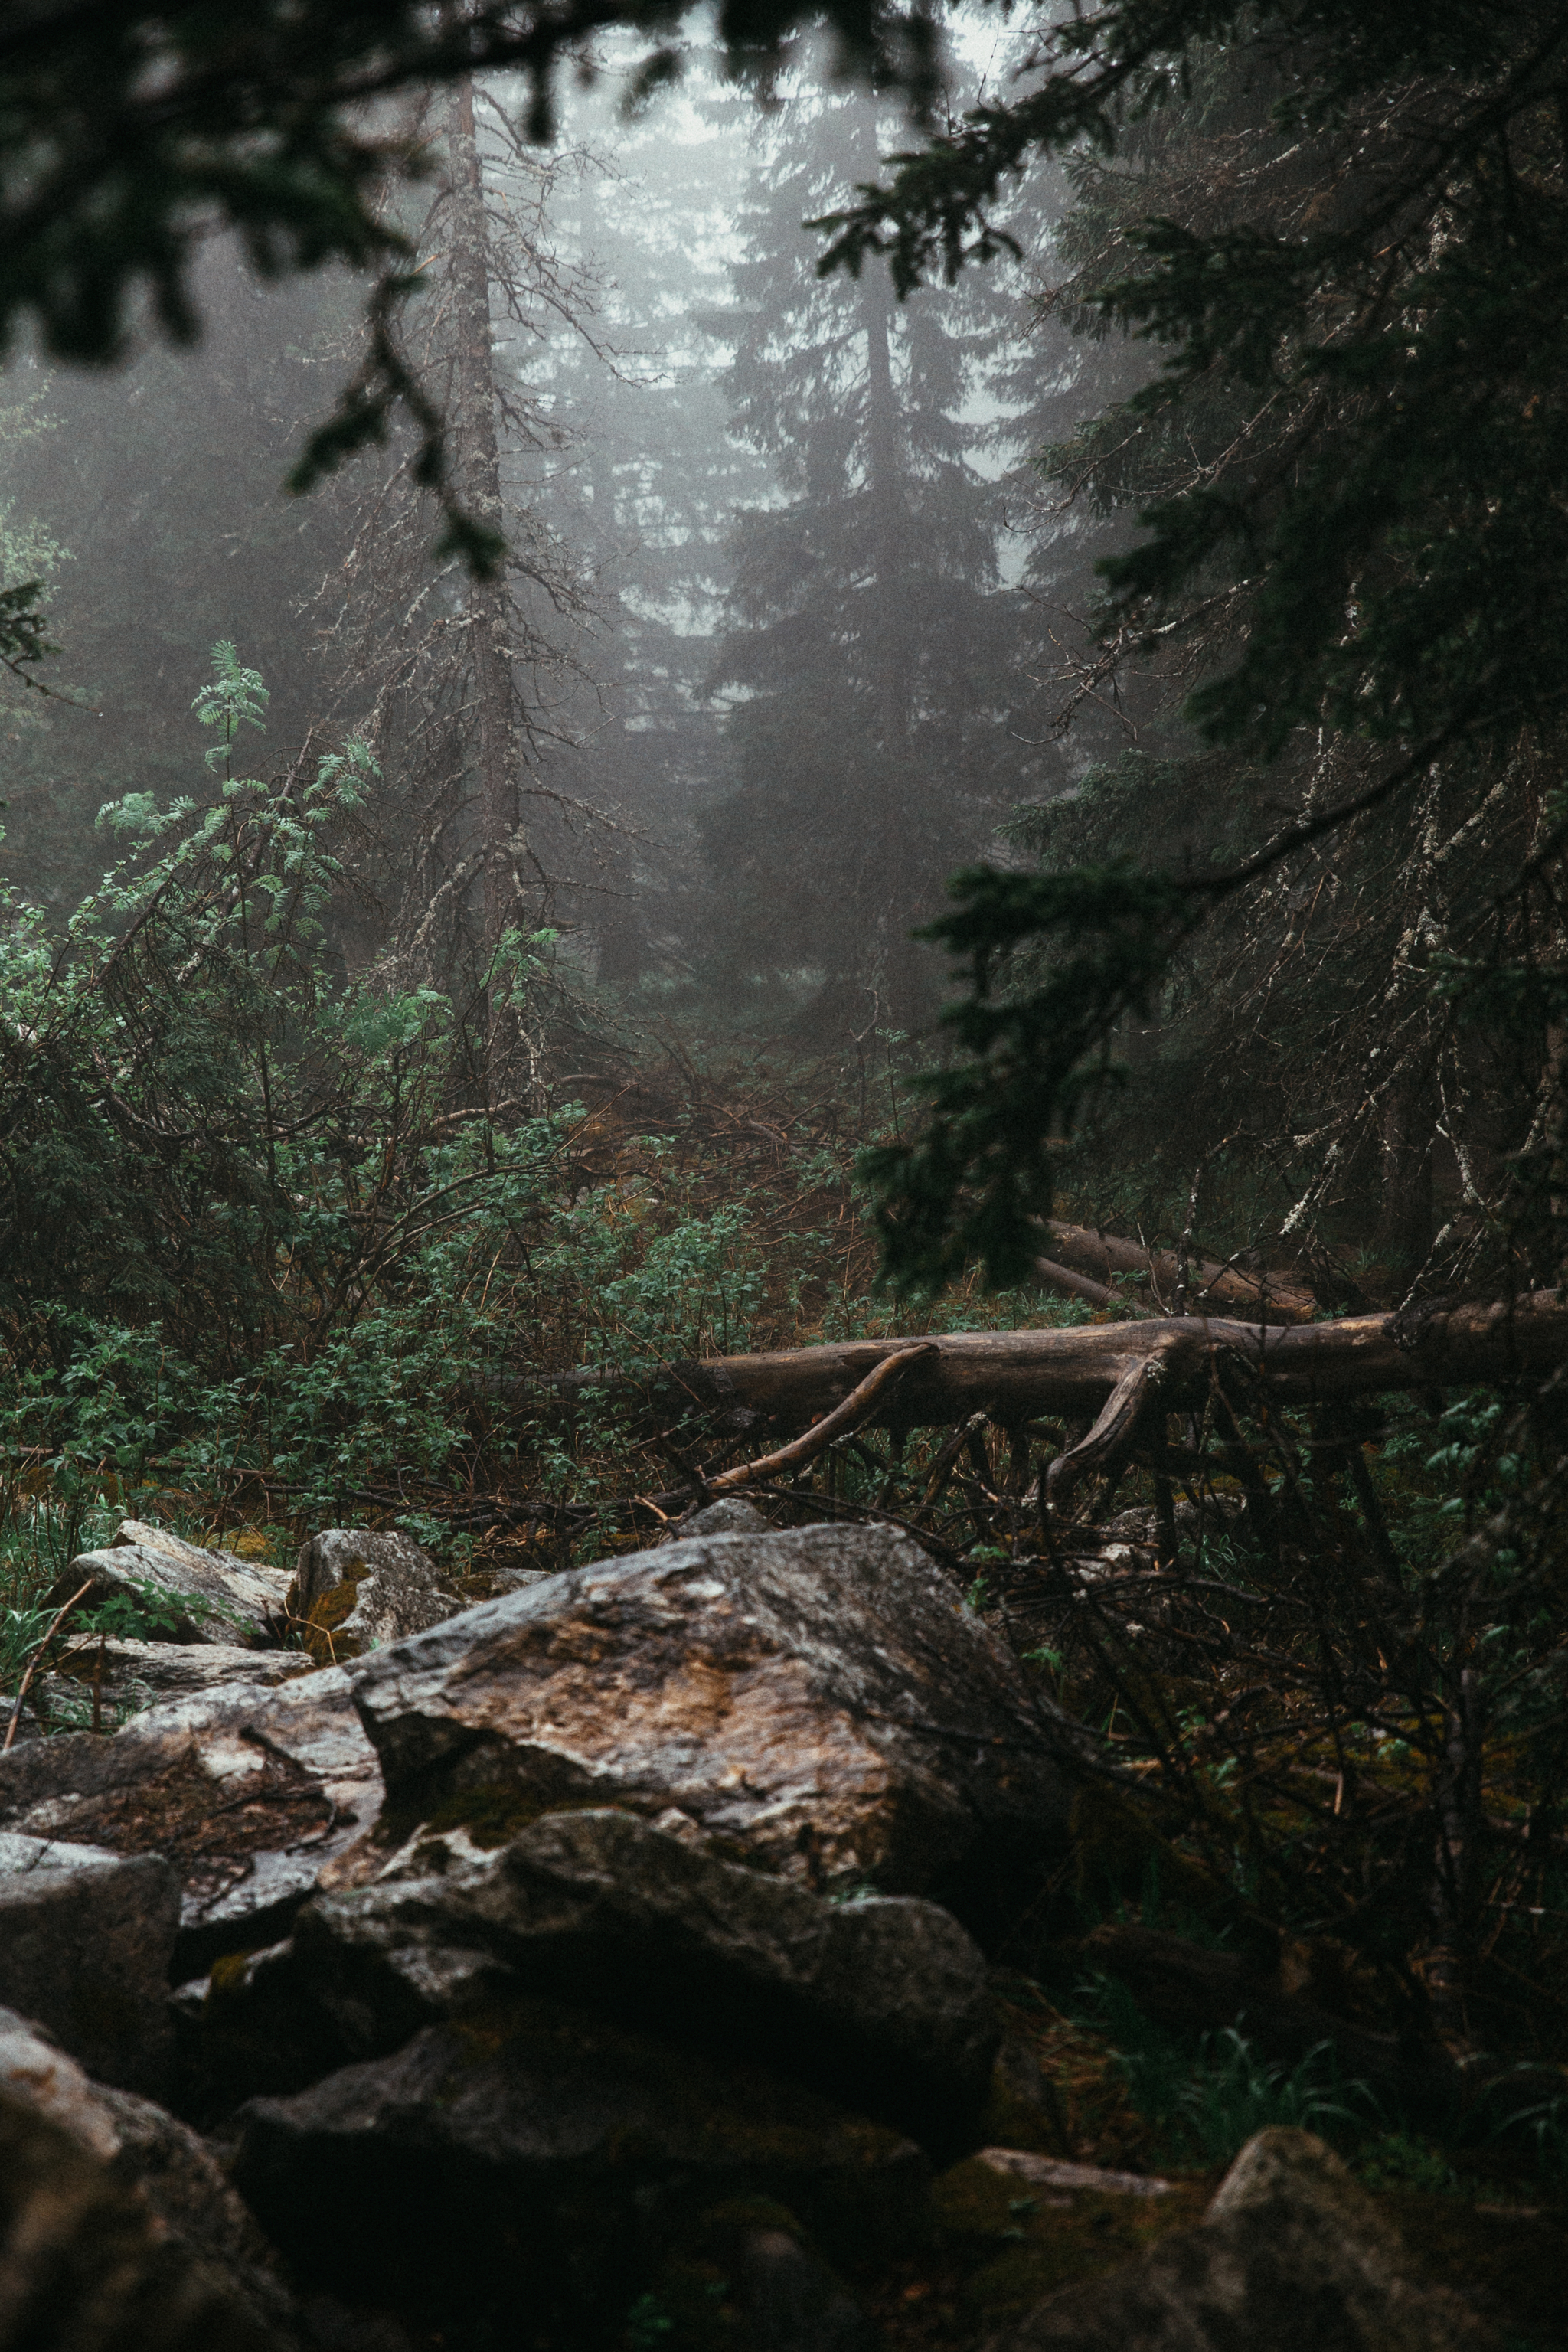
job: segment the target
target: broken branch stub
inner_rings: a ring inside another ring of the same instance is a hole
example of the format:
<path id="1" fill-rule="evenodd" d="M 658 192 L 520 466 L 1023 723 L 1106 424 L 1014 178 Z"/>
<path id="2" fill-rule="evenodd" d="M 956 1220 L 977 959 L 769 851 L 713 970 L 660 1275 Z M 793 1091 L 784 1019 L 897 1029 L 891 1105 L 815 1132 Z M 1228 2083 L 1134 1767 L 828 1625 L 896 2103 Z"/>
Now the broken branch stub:
<path id="1" fill-rule="evenodd" d="M 900 1349 L 878 1364 L 841 1403 L 811 1426 L 804 1435 L 774 1452 L 732 1468 L 705 1482 L 710 1491 L 718 1495 L 805 1466 L 841 1436 L 852 1432 L 869 1417 L 877 1398 L 916 1360 L 936 1353 L 935 1342 L 924 1340 Z"/>
<path id="2" fill-rule="evenodd" d="M 1052 1503 L 1060 1503 L 1086 1475 L 1109 1475 L 1124 1463 L 1145 1427 L 1171 1409 L 1173 1392 L 1189 1391 L 1194 1378 L 1205 1373 L 1215 1350 L 1199 1333 L 1167 1328 L 1150 1353 L 1124 1371 L 1086 1437 L 1055 1459 L 1047 1475 L 1047 1488 Z"/>

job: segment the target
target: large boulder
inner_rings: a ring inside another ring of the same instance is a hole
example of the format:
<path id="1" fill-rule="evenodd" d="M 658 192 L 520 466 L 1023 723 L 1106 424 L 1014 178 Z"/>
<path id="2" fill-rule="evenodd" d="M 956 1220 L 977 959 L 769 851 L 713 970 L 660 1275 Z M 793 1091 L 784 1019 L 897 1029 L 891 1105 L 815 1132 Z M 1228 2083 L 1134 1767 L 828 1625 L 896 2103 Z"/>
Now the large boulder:
<path id="1" fill-rule="evenodd" d="M 1070 1822 L 1072 1727 L 1033 1692 L 1013 1658 L 919 1547 L 893 1530 L 823 1526 L 786 1534 L 698 1538 L 586 1568 L 484 1603 L 352 1668 L 357 1706 L 384 1763 L 391 1815 L 404 1835 L 424 1819 L 458 1826 L 468 1811 L 494 1843 L 542 1812 L 572 1803 L 616 1804 L 685 1829 L 717 1852 L 819 1890 L 933 1895 L 983 1934 L 1026 1901 L 1040 1869 L 1064 1851 Z"/>
<path id="2" fill-rule="evenodd" d="M 219 2275 L 234 2299 L 265 2329 L 290 2332 L 291 2305 L 261 2232 L 210 2148 L 193 2129 L 148 2098 L 95 2083 L 37 2023 L 0 2008 L 0 2096 L 26 2104 L 60 2128 L 146 2202 L 163 2233 Z"/>
<path id="3" fill-rule="evenodd" d="M 344 2069 L 293 2098 L 258 2100 L 241 2114 L 233 2171 L 237 2187 L 305 2285 L 471 2332 L 474 2340 L 547 2343 L 588 2347 L 622 2344 L 628 2306 L 672 2235 L 706 2210 L 747 2196 L 778 2200 L 838 2258 L 897 2250 L 921 2230 L 929 2182 L 927 2162 L 914 2143 L 770 2074 L 680 2051 L 563 2005 L 524 1999 L 424 2031 L 395 2055 Z"/>
<path id="4" fill-rule="evenodd" d="M 165 2011 L 169 1968 L 180 1916 L 180 1879 L 165 1860 L 149 1852 L 127 1858 L 97 1845 L 0 1832 L 0 2002 L 45 2025 L 68 2052 L 106 2081 L 128 2086 L 160 2084 L 170 2056 L 170 2031 Z"/>
<path id="5" fill-rule="evenodd" d="M 543 1817 L 487 1864 L 316 1898 L 298 1918 L 291 1948 L 219 1972 L 206 2001 L 207 2080 L 245 2084 L 247 2069 L 294 2066 L 305 2081 L 337 2032 L 342 2060 L 389 2053 L 424 2026 L 494 2000 L 503 1988 L 554 1996 L 681 2044 L 760 2060 L 935 2146 L 971 2142 L 986 2097 L 999 2032 L 983 1955 L 952 1916 L 928 1902 L 895 1896 L 833 1905 L 791 1884 L 716 1859 L 625 1812 L 587 1810 Z"/>
<path id="6" fill-rule="evenodd" d="M 228 1553 L 195 1547 L 165 1530 L 130 1519 L 122 1523 L 111 1546 L 75 1557 L 47 1595 L 47 1606 L 61 1607 L 86 1585 L 81 1609 L 94 1612 L 118 1601 L 128 1621 L 117 1630 L 132 1633 L 139 1627 L 153 1640 L 252 1648 L 278 1646 L 286 1632 L 286 1589 L 279 1575 Z"/>
<path id="7" fill-rule="evenodd" d="M 284 1932 L 325 1864 L 360 1838 L 381 1805 L 381 1777 L 341 1669 L 312 1673 L 275 1690 L 251 1684 L 164 1705 L 134 1717 L 111 1738 L 64 1733 L 0 1756 L 0 1826 L 38 1838 L 97 1845 L 121 1856 L 165 1856 L 182 1896 L 174 1966 L 176 1979 L 196 1975 L 224 1953 L 265 1944 Z M 0 1996 L 28 2011 L 29 2000 L 0 1986 Z"/>
<path id="8" fill-rule="evenodd" d="M 288 1601 L 289 1613 L 313 1659 L 322 1664 L 337 1664 L 399 1641 L 455 1614 L 461 1604 L 442 1584 L 437 1566 L 428 1554 L 403 1532 L 333 1528 L 319 1532 L 302 1546 Z"/>
<path id="9" fill-rule="evenodd" d="M 297 2339 L 258 2309 L 225 2271 L 169 2227 L 145 2193 L 33 2101 L 0 2091 L 0 2352 L 282 2352 Z"/>
<path id="10" fill-rule="evenodd" d="M 988 2352 L 1237 2352 L 1254 2346 L 1270 2352 L 1484 2352 L 1495 2343 L 1490 2330 L 1451 2292 L 1424 2284 L 1415 2273 L 1396 2234 L 1331 2149 L 1304 2131 L 1277 2128 L 1257 2135 L 1238 2155 L 1199 2226 L 1167 2234 L 1141 2262 L 1048 2296 L 1020 2326 L 994 2339 Z"/>

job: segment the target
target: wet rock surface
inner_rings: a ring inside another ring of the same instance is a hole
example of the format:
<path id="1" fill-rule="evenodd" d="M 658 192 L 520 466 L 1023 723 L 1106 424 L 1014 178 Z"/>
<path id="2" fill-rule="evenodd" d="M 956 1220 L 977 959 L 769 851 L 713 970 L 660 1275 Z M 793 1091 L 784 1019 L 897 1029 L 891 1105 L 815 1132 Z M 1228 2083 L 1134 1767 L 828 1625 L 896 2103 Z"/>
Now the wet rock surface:
<path id="1" fill-rule="evenodd" d="M 569 1802 L 621 1803 L 656 1819 L 672 1807 L 722 1854 L 829 1892 L 871 1882 L 880 1892 L 933 1895 L 984 1935 L 987 1917 L 1065 1850 L 1070 1822 L 1070 1727 L 1035 1696 L 1011 1654 L 960 1601 L 951 1582 L 916 1546 L 889 1529 L 817 1527 L 784 1536 L 700 1538 L 604 1563 L 485 1603 L 354 1667 L 355 1701 L 382 1759 L 391 1805 L 455 1815 L 503 1795 L 518 1819 Z"/>
<path id="2" fill-rule="evenodd" d="M 286 1630 L 285 1589 L 279 1576 L 230 1554 L 193 1546 L 167 1531 L 130 1520 L 122 1522 L 113 1545 L 73 1558 L 47 1596 L 47 1606 L 60 1608 L 85 1585 L 89 1588 L 79 1607 L 92 1612 L 118 1600 L 139 1617 L 147 1617 L 153 1638 L 186 1644 L 251 1648 L 275 1646 Z"/>
<path id="3" fill-rule="evenodd" d="M 380 1775 L 341 1670 L 327 1670 L 293 1680 L 276 1689 L 250 1684 L 150 1709 L 109 1738 L 79 1732 L 30 1743 L 0 1759 L 0 1826 L 49 1840 L 101 1846 L 121 1856 L 162 1856 L 175 1872 L 182 1902 L 173 1966 L 174 1981 L 195 1974 L 221 1954 L 273 1939 L 313 1889 L 323 1864 L 361 1837 L 381 1802 Z"/>
<path id="4" fill-rule="evenodd" d="M 290 1617 L 315 1664 L 338 1664 L 391 1644 L 455 1614 L 461 1604 L 444 1587 L 431 1556 L 402 1532 L 336 1528 L 319 1532 L 302 1547 L 287 1601 Z"/>
<path id="5" fill-rule="evenodd" d="M 1078 1740 L 926 1556 L 885 1528 L 756 1532 L 734 1501 L 698 1516 L 659 1549 L 547 1578 L 458 1614 L 417 1548 L 330 1530 L 301 1560 L 299 1589 L 323 1641 L 364 1643 L 343 1667 L 276 1646 L 117 1642 L 127 1665 L 193 1678 L 116 1734 L 39 1737 L 0 1760 L 0 2349 L 272 2347 L 341 2352 L 1027 2352 L 1052 2345 L 1092 2352 L 1456 2352 L 1490 2340 L 1466 2303 L 1419 2277 L 1383 2211 L 1303 2133 L 1261 2135 L 1205 2210 L 1207 2185 L 1080 2162 L 1054 2074 L 1074 2032 L 1030 1982 L 987 1966 L 985 1940 L 1049 1905 L 1071 1852 Z M 184 1546 L 162 1556 L 195 1576 L 216 1557 Z M 107 1558 L 157 1549 L 133 1521 Z M 1142 2161 L 1136 2137 L 1111 2144 L 1111 2167 Z"/>
<path id="6" fill-rule="evenodd" d="M 0 2352 L 290 2352 L 297 2342 L 281 2292 L 263 2309 L 227 2266 L 170 2227 L 142 2187 L 31 2102 L 0 2089 Z"/>
<path id="7" fill-rule="evenodd" d="M 394 2056 L 342 2070 L 292 2099 L 257 2101 L 241 2113 L 235 2182 L 304 2281 L 365 2296 L 393 2287 L 395 2300 L 423 2313 L 497 2311 L 525 2280 L 541 2340 L 613 2341 L 640 2277 L 689 2213 L 748 2194 L 779 2200 L 832 2248 L 856 2253 L 907 2243 L 917 2225 L 930 2166 L 916 2144 L 764 2071 L 706 2060 L 561 2004 L 523 2000 L 425 2031 Z"/>
<path id="8" fill-rule="evenodd" d="M 463 2011 L 507 1989 L 567 1999 L 676 2042 L 763 2061 L 937 2147 L 963 2142 L 982 2114 L 999 2032 L 982 1953 L 950 1914 L 922 1900 L 881 1897 L 833 1906 L 789 1884 L 718 1860 L 624 1812 L 586 1811 L 545 1816 L 482 1864 L 317 1898 L 298 1919 L 291 1948 L 258 1958 L 242 1978 L 228 1972 L 211 1998 L 209 2074 L 236 2076 L 246 2059 L 278 2067 L 298 2045 L 301 2070 L 338 2038 L 345 2060 L 395 2048 L 421 2026 Z"/>
<path id="9" fill-rule="evenodd" d="M 300 1650 L 267 1651 L 214 1643 L 187 1644 L 118 1638 L 81 1645 L 56 1681 L 75 1685 L 74 1696 L 90 1697 L 95 1685 L 100 1685 L 106 1707 L 141 1709 L 166 1699 L 197 1696 L 239 1684 L 277 1686 L 314 1670 L 316 1661 Z"/>

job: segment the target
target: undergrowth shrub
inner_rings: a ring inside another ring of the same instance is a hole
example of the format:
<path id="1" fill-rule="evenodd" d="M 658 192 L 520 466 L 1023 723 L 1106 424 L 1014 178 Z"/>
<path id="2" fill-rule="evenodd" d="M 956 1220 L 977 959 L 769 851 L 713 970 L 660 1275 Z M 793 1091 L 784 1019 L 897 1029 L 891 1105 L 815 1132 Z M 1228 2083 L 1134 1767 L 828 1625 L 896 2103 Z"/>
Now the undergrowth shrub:
<path id="1" fill-rule="evenodd" d="M 528 1383 L 582 1364 L 618 1374 L 677 1359 L 900 1328 L 898 1311 L 870 1296 L 874 1255 L 851 1175 L 862 1128 L 826 1084 L 752 1067 L 712 1086 L 682 1054 L 628 1080 L 628 1047 L 605 1030 L 595 1047 L 608 1074 L 585 1101 L 549 1074 L 590 1051 L 545 933 L 508 933 L 469 1002 L 415 979 L 395 958 L 347 975 L 332 941 L 356 823 L 378 780 L 367 751 L 353 742 L 270 784 L 237 772 L 237 749 L 266 702 L 260 680 L 221 645 L 196 714 L 216 735 L 205 793 L 161 810 L 143 793 L 106 807 L 100 824 L 121 853 L 90 898 L 60 922 L 9 890 L 0 903 L 0 1474 L 7 1514 L 29 1478 L 90 1503 L 105 1496 L 208 1530 L 238 1514 L 301 1525 L 386 1507 L 433 1530 L 436 1494 L 508 1491 L 593 1503 L 647 1482 L 626 1407 L 588 1388 L 569 1422 L 529 1409 Z M 1080 1314 L 1017 1297 L 986 1300 L 961 1286 L 938 1317 L 951 1328 Z M 33 1525 L 37 1585 L 70 1511 Z M 616 1527 L 594 1520 L 581 1540 L 615 1541 Z"/>

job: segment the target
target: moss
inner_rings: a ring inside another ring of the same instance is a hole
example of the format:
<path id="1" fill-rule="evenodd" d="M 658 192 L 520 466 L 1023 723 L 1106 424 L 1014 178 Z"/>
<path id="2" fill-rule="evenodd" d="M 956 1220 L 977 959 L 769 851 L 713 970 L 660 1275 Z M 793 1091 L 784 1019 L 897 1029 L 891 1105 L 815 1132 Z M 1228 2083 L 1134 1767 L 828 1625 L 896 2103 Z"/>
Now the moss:
<path id="1" fill-rule="evenodd" d="M 300 1644 L 319 1664 L 342 1664 L 362 1654 L 363 1644 L 357 1636 L 345 1634 L 341 1631 L 359 1602 L 359 1583 L 368 1572 L 367 1564 L 356 1557 L 346 1563 L 342 1580 L 312 1602 L 303 1617 L 294 1620 Z"/>

